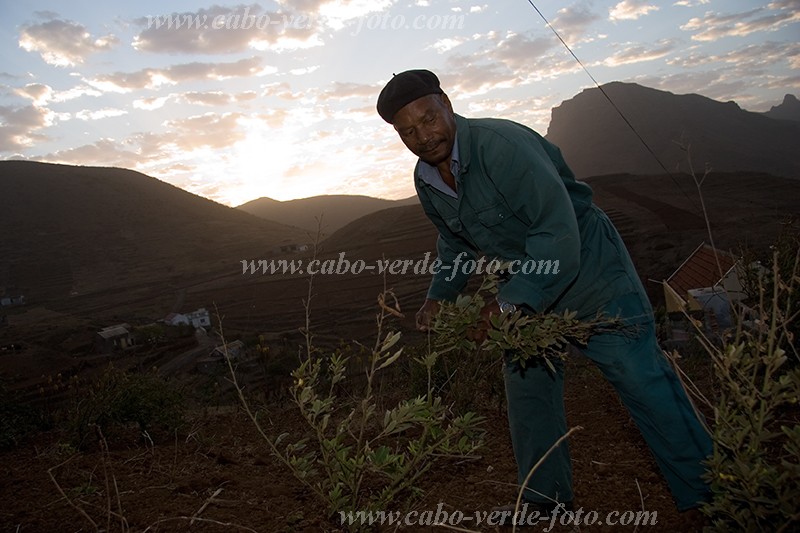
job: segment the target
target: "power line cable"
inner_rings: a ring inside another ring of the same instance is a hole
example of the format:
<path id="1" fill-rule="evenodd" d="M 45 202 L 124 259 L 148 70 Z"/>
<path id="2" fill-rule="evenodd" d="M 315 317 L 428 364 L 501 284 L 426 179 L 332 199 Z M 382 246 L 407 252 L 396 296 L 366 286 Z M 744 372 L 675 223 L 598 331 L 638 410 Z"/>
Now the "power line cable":
<path id="1" fill-rule="evenodd" d="M 662 169 L 672 180 L 678 188 L 696 209 L 701 210 L 695 202 L 683 189 L 675 177 L 666 167 L 654 151 L 640 134 L 621 110 L 610 97 L 601 85 L 597 81 L 587 68 L 535 4 L 532 0 L 528 0 L 529 3 L 581 67 L 619 115 L 639 140 L 645 148 L 653 157 Z"/>

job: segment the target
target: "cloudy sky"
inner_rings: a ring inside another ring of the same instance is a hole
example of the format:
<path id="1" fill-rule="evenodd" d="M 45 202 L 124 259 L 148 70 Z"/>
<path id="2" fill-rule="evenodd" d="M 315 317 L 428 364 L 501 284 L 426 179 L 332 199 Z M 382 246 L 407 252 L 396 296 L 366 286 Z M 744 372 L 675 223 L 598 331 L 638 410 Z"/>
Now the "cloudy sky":
<path id="1" fill-rule="evenodd" d="M 284 200 L 322 194 L 367 194 L 391 199 L 413 195 L 410 173 L 414 162 L 392 131 L 374 112 L 377 93 L 392 73 L 411 68 L 430 68 L 439 74 L 457 112 L 467 116 L 497 116 L 518 120 L 546 134 L 551 108 L 593 84 L 526 0 L 483 2 L 455 0 L 282 0 L 249 4 L 191 0 L 170 1 L 0 0 L 0 157 L 131 168 L 231 206 L 263 196 Z M 800 95 L 800 0 L 761 2 L 734 0 L 590 0 L 568 1 L 540 0 L 535 3 L 601 84 L 619 79 L 681 94 L 695 92 L 721 101 L 734 100 L 749 111 L 767 111 L 788 93 Z"/>

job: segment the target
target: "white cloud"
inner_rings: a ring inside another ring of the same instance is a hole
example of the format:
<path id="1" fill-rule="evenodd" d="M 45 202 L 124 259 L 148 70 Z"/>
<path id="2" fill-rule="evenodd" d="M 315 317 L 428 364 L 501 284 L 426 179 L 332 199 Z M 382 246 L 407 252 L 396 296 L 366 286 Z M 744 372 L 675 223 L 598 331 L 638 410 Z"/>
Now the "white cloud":
<path id="1" fill-rule="evenodd" d="M 104 138 L 93 143 L 50 153 L 37 159 L 58 163 L 87 165 L 112 166 L 133 169 L 137 169 L 144 161 L 145 157 L 139 152 L 124 149 L 115 140 Z"/>
<path id="2" fill-rule="evenodd" d="M 133 45 L 138 50 L 156 53 L 217 54 L 228 54 L 252 50 L 280 52 L 320 46 L 324 43 L 322 37 L 326 28 L 341 29 L 347 21 L 374 11 L 390 7 L 391 1 L 374 2 L 363 0 L 339 0 L 323 2 L 307 1 L 280 2 L 281 6 L 278 10 L 268 10 L 257 4 L 226 6 L 216 5 L 190 12 L 174 12 L 166 15 L 142 17 L 134 21 L 143 30 L 134 38 Z"/>
<path id="3" fill-rule="evenodd" d="M 613 67 L 655 60 L 664 57 L 675 49 L 675 42 L 671 40 L 661 40 L 651 47 L 640 44 L 628 44 L 622 49 L 616 52 L 599 63 L 606 66 Z"/>
<path id="4" fill-rule="evenodd" d="M 169 96 L 164 96 L 160 97 L 153 97 L 137 99 L 133 101 L 133 107 L 137 109 L 147 110 L 148 111 L 158 109 L 164 106 L 169 99 Z"/>
<path id="5" fill-rule="evenodd" d="M 691 38 L 696 41 L 715 41 L 725 37 L 736 36 L 744 36 L 763 31 L 769 32 L 776 31 L 789 24 L 800 22 L 800 2 L 796 0 L 784 0 L 773 2 L 764 7 L 730 15 L 724 15 L 708 11 L 703 17 L 694 17 L 679 28 L 685 31 L 694 32 Z"/>
<path id="6" fill-rule="evenodd" d="M 54 119 L 53 113 L 45 108 L 30 105 L 16 108 L 5 106 L 0 106 L 0 152 L 13 151 L 31 146 L 38 141 L 44 140 L 45 136 L 37 132 L 51 125 Z"/>
<path id="7" fill-rule="evenodd" d="M 157 53 L 190 53 L 223 54 L 246 51 L 255 41 L 274 42 L 287 32 L 285 25 L 280 23 L 285 14 L 278 12 L 265 10 L 257 4 L 228 7 L 215 5 L 207 9 L 200 9 L 195 12 L 175 12 L 165 15 L 137 19 L 135 23 L 144 28 L 134 39 L 133 46 L 138 50 Z"/>
<path id="8" fill-rule="evenodd" d="M 315 65 L 311 66 L 293 69 L 289 71 L 290 74 L 298 76 L 307 74 L 312 73 L 318 69 L 320 65 Z"/>
<path id="9" fill-rule="evenodd" d="M 232 94 L 219 91 L 208 91 L 204 92 L 190 91 L 183 93 L 174 93 L 164 96 L 141 98 L 134 100 L 133 105 L 134 108 L 148 111 L 162 108 L 166 103 L 170 101 L 194 105 L 210 107 L 221 107 L 227 105 L 250 100 L 258 96 L 252 91 L 236 94 Z"/>
<path id="10" fill-rule="evenodd" d="M 711 0 L 679 0 L 672 4 L 674 6 L 685 7 L 693 7 L 710 3 Z"/>
<path id="11" fill-rule="evenodd" d="M 431 48 L 435 49 L 440 54 L 447 52 L 459 46 L 465 42 L 465 39 L 461 38 L 444 38 L 438 40 L 431 45 Z"/>
<path id="12" fill-rule="evenodd" d="M 43 60 L 49 64 L 62 67 L 73 66 L 84 62 L 87 56 L 93 53 L 109 49 L 119 41 L 115 36 L 109 35 L 93 38 L 88 30 L 83 26 L 74 22 L 62 20 L 50 20 L 43 23 L 23 26 L 20 33 L 19 46 L 27 51 L 39 53 Z"/>
<path id="13" fill-rule="evenodd" d="M 583 40 L 588 29 L 594 22 L 601 20 L 601 16 L 591 11 L 589 4 L 577 4 L 559 10 L 556 17 L 552 22 L 553 27 L 557 28 L 558 32 L 568 43 L 573 44 L 577 43 Z"/>
<path id="14" fill-rule="evenodd" d="M 217 91 L 211 91 L 207 92 L 188 92 L 181 95 L 182 100 L 190 104 L 205 106 L 220 106 L 228 104 L 235 101 L 235 96 L 228 93 Z"/>
<path id="15" fill-rule="evenodd" d="M 640 0 L 624 0 L 614 6 L 609 13 L 611 20 L 635 20 L 650 13 L 652 11 L 659 11 L 659 6 L 651 5 L 644 1 Z"/>
<path id="16" fill-rule="evenodd" d="M 197 149 L 206 148 L 218 149 L 227 147 L 244 138 L 244 133 L 239 127 L 238 121 L 243 115 L 236 113 L 206 113 L 206 114 L 168 121 L 165 125 L 170 131 L 169 137 L 169 143 L 174 145 L 179 149 L 189 152 Z"/>
<path id="17" fill-rule="evenodd" d="M 359 98 L 365 100 L 373 99 L 380 91 L 382 85 L 361 84 L 355 83 L 333 82 L 324 90 L 317 95 L 315 99 L 321 101 L 341 101 L 353 98 Z"/>
<path id="18" fill-rule="evenodd" d="M 86 121 L 91 121 L 105 118 L 121 116 L 128 114 L 128 111 L 120 109 L 108 108 L 102 108 L 104 109 L 92 110 L 83 110 L 76 113 L 75 118 Z"/>
<path id="19" fill-rule="evenodd" d="M 32 83 L 24 86 L 25 87 L 15 89 L 14 93 L 18 95 L 31 100 L 34 105 L 40 106 L 45 105 L 50 102 L 55 102 L 60 103 L 79 98 L 83 96 L 100 96 L 102 93 L 95 89 L 85 86 L 78 86 L 62 91 L 56 91 L 48 85 L 36 83 Z"/>
<path id="20" fill-rule="evenodd" d="M 81 85 L 62 91 L 55 92 L 52 97 L 52 101 L 57 102 L 63 102 L 87 96 L 97 97 L 102 95 L 102 93 L 96 89 L 85 85 Z"/>
<path id="21" fill-rule="evenodd" d="M 259 76 L 276 72 L 276 68 L 263 65 L 260 57 L 253 57 L 229 63 L 203 63 L 199 62 L 180 64 L 161 69 L 148 68 L 133 72 L 125 73 L 121 72 L 99 76 L 86 82 L 100 91 L 125 93 L 140 89 L 151 89 L 166 85 L 174 85 L 180 82 L 205 79 L 216 80 L 222 80 L 238 77 Z"/>
<path id="22" fill-rule="evenodd" d="M 331 0 L 333 1 L 320 2 L 318 6 L 318 13 L 325 22 L 325 25 L 335 30 L 341 30 L 350 23 L 358 19 L 363 19 L 358 22 L 359 29 L 365 22 L 364 18 L 374 16 L 381 18 L 375 13 L 385 12 L 394 4 L 395 0 Z"/>
<path id="23" fill-rule="evenodd" d="M 22 97 L 30 99 L 34 105 L 40 106 L 45 104 L 52 98 L 53 92 L 52 88 L 47 85 L 36 83 L 31 83 L 21 88 L 15 89 L 15 93 Z"/>
<path id="24" fill-rule="evenodd" d="M 791 62 L 797 62 L 800 57 L 800 43 L 797 42 L 791 43 L 768 41 L 766 42 L 749 45 L 719 55 L 713 56 L 713 59 L 721 61 L 734 65 L 739 68 L 745 67 L 762 69 L 770 65 L 777 64 L 785 61 L 789 62 L 790 68 L 796 68 L 797 66 L 792 67 Z"/>
<path id="25" fill-rule="evenodd" d="M 572 59 L 562 53 L 559 42 L 550 35 L 541 32 L 524 34 L 509 32 L 502 36 L 495 32 L 490 32 L 486 34 L 473 36 L 476 43 L 485 43 L 484 48 L 473 53 L 451 54 L 447 57 L 448 70 L 458 74 L 453 76 L 453 86 L 461 93 L 471 95 L 480 95 L 497 88 L 506 88 L 533 83 L 542 79 L 554 77 L 580 68 Z M 445 78 L 449 77 L 447 73 L 443 73 Z"/>

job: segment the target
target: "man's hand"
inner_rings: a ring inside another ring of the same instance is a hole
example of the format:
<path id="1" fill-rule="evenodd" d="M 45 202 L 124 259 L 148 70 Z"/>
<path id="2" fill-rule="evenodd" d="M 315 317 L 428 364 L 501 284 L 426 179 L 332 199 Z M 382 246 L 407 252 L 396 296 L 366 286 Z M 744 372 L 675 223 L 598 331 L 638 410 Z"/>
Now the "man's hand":
<path id="1" fill-rule="evenodd" d="M 441 305 L 439 301 L 430 299 L 426 299 L 424 303 L 417 313 L 416 316 L 416 326 L 419 331 L 428 331 L 429 328 L 434 317 L 438 314 Z"/>
<path id="2" fill-rule="evenodd" d="M 468 338 L 480 344 L 486 339 L 488 331 L 491 325 L 489 316 L 499 316 L 501 312 L 499 304 L 495 299 L 491 299 L 481 310 L 480 317 L 474 328 L 468 332 Z"/>

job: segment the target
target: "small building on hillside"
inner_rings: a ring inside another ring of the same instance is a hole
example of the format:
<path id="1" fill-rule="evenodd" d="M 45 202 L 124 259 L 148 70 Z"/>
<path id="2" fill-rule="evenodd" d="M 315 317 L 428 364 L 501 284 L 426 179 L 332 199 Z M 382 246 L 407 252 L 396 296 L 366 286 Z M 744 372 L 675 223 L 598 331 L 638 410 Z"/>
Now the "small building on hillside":
<path id="1" fill-rule="evenodd" d="M 211 357 L 224 359 L 226 352 L 231 359 L 237 358 L 244 353 L 244 343 L 240 340 L 236 340 L 222 345 L 216 346 L 211 352 Z"/>
<path id="2" fill-rule="evenodd" d="M 210 315 L 208 311 L 204 308 L 200 308 L 185 315 L 189 322 L 196 328 L 208 328 L 211 324 Z"/>
<path id="3" fill-rule="evenodd" d="M 189 325 L 190 322 L 188 318 L 185 314 L 177 313 L 170 313 L 163 320 L 166 325 L 172 326 Z"/>
<path id="4" fill-rule="evenodd" d="M 205 308 L 201 308 L 188 313 L 171 313 L 164 318 L 164 323 L 171 326 L 191 325 L 196 328 L 206 328 L 211 325 L 210 314 Z"/>
<path id="5" fill-rule="evenodd" d="M 24 305 L 27 303 L 25 296 L 21 294 L 6 293 L 0 297 L 0 307 L 7 307 Z"/>
<path id="6" fill-rule="evenodd" d="M 310 248 L 308 244 L 300 243 L 293 243 L 277 246 L 274 250 L 275 253 L 300 253 L 308 251 Z"/>
<path id="7" fill-rule="evenodd" d="M 730 303 L 741 301 L 743 297 L 742 287 L 736 271 L 737 259 L 730 254 L 715 249 L 703 242 L 675 271 L 668 279 L 662 282 L 666 304 L 667 313 L 690 312 L 702 312 L 704 317 L 723 329 L 732 326 Z"/>
<path id="8" fill-rule="evenodd" d="M 135 345 L 135 340 L 132 334 L 130 325 L 126 323 L 115 325 L 104 328 L 97 333 L 95 337 L 95 344 L 98 352 L 103 353 L 111 353 L 125 350 Z"/>
<path id="9" fill-rule="evenodd" d="M 236 360 L 237 368 L 241 361 L 241 357 L 244 353 L 244 344 L 240 339 L 226 344 L 215 346 L 207 355 L 197 358 L 195 362 L 197 371 L 203 374 L 210 375 L 218 375 L 228 373 L 228 364 L 225 356 L 226 350 L 230 360 Z"/>

